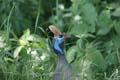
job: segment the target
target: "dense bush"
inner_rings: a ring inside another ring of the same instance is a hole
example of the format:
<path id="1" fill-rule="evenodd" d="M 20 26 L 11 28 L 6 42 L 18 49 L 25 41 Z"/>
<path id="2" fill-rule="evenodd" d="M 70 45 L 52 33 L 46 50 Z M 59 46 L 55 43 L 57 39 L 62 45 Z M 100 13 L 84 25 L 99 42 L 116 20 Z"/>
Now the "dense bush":
<path id="1" fill-rule="evenodd" d="M 56 64 L 56 56 L 52 50 L 50 44 L 51 39 L 52 35 L 49 35 L 47 29 L 50 24 L 56 25 L 62 32 L 67 34 L 72 35 L 79 37 L 79 39 L 71 39 L 66 42 L 66 58 L 71 64 L 75 72 L 75 74 L 81 77 L 81 80 L 120 80 L 120 1 L 116 0 L 112 1 L 113 0 L 70 0 L 72 1 L 66 0 L 0 0 L 0 57 L 0 79 L 3 80 L 50 80 L 55 68 Z"/>

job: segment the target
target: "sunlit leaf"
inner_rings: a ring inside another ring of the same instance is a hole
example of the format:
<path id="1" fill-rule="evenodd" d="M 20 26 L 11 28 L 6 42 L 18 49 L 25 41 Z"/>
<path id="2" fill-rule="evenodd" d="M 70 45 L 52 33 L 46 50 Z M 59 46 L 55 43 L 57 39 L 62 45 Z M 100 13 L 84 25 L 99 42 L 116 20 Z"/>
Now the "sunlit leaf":
<path id="1" fill-rule="evenodd" d="M 14 58 L 20 57 L 19 56 L 19 54 L 21 50 L 23 47 L 24 46 L 18 46 L 14 51 Z"/>
<path id="2" fill-rule="evenodd" d="M 34 34 L 30 34 L 27 39 L 28 41 L 39 42 L 40 41 L 40 37 L 38 35 Z"/>
<path id="3" fill-rule="evenodd" d="M 29 34 L 30 36 L 30 30 L 28 29 L 27 28 L 24 32 L 24 33 L 21 38 L 21 39 L 25 39 L 28 38 Z"/>
<path id="4" fill-rule="evenodd" d="M 28 41 L 23 39 L 20 39 L 19 41 L 19 45 L 22 46 L 24 46 L 28 44 Z"/>
<path id="5" fill-rule="evenodd" d="M 14 59 L 5 57 L 4 60 L 10 62 L 14 62 Z"/>

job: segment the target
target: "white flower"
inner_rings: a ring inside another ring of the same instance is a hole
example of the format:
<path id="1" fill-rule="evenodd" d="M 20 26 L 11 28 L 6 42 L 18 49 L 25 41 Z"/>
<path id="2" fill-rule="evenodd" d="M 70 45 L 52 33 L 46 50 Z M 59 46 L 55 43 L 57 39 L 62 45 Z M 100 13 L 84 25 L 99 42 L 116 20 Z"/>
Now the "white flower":
<path id="1" fill-rule="evenodd" d="M 40 58 L 42 59 L 40 60 L 43 60 L 47 57 L 43 54 Z"/>
<path id="2" fill-rule="evenodd" d="M 67 13 L 62 16 L 64 17 L 71 17 L 72 15 L 72 13 Z"/>
<path id="3" fill-rule="evenodd" d="M 4 48 L 4 43 L 0 42 L 0 48 Z"/>
<path id="4" fill-rule="evenodd" d="M 119 71 L 117 70 L 119 69 L 116 69 L 116 73 L 117 75 Z"/>
<path id="5" fill-rule="evenodd" d="M 59 8 L 62 10 L 64 10 L 64 5 L 63 4 L 59 4 Z"/>
<path id="6" fill-rule="evenodd" d="M 37 56 L 37 51 L 32 51 L 31 54 L 33 57 L 36 56 Z"/>
<path id="7" fill-rule="evenodd" d="M 87 77 L 87 73 L 85 73 L 84 76 Z"/>
<path id="8" fill-rule="evenodd" d="M 35 60 L 39 61 L 41 59 L 37 56 L 35 56 Z"/>
<path id="9" fill-rule="evenodd" d="M 0 36 L 0 48 L 4 48 L 5 45 L 3 37 Z"/>
<path id="10" fill-rule="evenodd" d="M 81 20 L 81 16 L 77 15 L 75 15 L 74 20 L 77 21 Z"/>
<path id="11" fill-rule="evenodd" d="M 28 48 L 27 50 L 27 54 L 30 54 L 31 50 L 31 48 Z"/>

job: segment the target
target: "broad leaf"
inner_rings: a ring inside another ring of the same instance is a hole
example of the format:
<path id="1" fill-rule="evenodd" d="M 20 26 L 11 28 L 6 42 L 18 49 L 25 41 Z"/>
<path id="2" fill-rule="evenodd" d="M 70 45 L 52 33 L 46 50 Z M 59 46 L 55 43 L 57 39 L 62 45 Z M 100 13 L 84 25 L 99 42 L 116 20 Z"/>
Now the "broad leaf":
<path id="1" fill-rule="evenodd" d="M 76 26 L 72 28 L 70 33 L 76 35 L 80 35 L 81 37 L 82 34 L 87 33 L 88 29 L 88 25 L 85 23 L 81 23 L 83 24 L 76 25 Z"/>
<path id="2" fill-rule="evenodd" d="M 68 51 L 67 50 L 66 57 L 69 63 L 73 61 L 75 58 L 75 56 L 78 51 L 78 47 L 76 46 L 71 47 Z"/>
<path id="3" fill-rule="evenodd" d="M 120 36 L 115 36 L 112 41 L 113 41 L 113 44 L 115 48 L 120 48 Z"/>
<path id="4" fill-rule="evenodd" d="M 114 26 L 115 29 L 118 34 L 120 35 L 120 21 L 118 22 L 116 22 L 116 24 Z"/>
<path id="5" fill-rule="evenodd" d="M 111 27 L 112 26 L 110 26 L 112 22 L 110 12 L 111 11 L 103 10 L 99 16 L 98 19 L 97 23 L 98 27 L 98 31 L 97 34 L 100 35 L 105 35 L 110 31 Z"/>
<path id="6" fill-rule="evenodd" d="M 89 24 L 90 24 L 88 27 L 88 28 L 90 32 L 94 32 L 95 30 L 95 23 L 97 19 L 97 13 L 94 6 L 92 4 L 88 3 L 83 6 L 82 7 L 83 16 L 83 20 L 84 20 Z"/>
<path id="7" fill-rule="evenodd" d="M 115 53 L 111 53 L 107 55 L 105 59 L 108 65 L 110 65 L 110 66 L 117 63 L 117 58 L 115 57 L 117 57 Z"/>
<path id="8" fill-rule="evenodd" d="M 113 16 L 120 17 L 120 7 L 116 8 L 116 9 L 112 14 Z"/>
<path id="9" fill-rule="evenodd" d="M 92 65 L 96 67 L 97 68 L 99 69 L 97 70 L 105 70 L 107 66 L 106 67 L 106 63 L 102 55 L 99 51 L 94 48 L 88 48 L 86 56 L 86 60 L 87 59 L 92 62 Z"/>

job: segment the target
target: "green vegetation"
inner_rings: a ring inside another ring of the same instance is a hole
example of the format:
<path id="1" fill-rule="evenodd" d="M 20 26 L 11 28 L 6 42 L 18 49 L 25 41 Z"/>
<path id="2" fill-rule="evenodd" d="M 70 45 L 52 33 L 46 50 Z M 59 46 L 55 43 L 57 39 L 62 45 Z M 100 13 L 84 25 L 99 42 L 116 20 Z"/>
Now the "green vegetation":
<path id="1" fill-rule="evenodd" d="M 0 80 L 51 80 L 56 65 L 56 61 L 57 57 L 51 49 L 50 42 L 52 35 L 49 35 L 47 29 L 50 24 L 56 25 L 62 32 L 71 35 L 75 35 L 81 39 L 71 39 L 66 42 L 66 58 L 71 64 L 76 75 L 80 76 L 82 80 L 120 80 L 120 0 L 0 0 Z"/>

